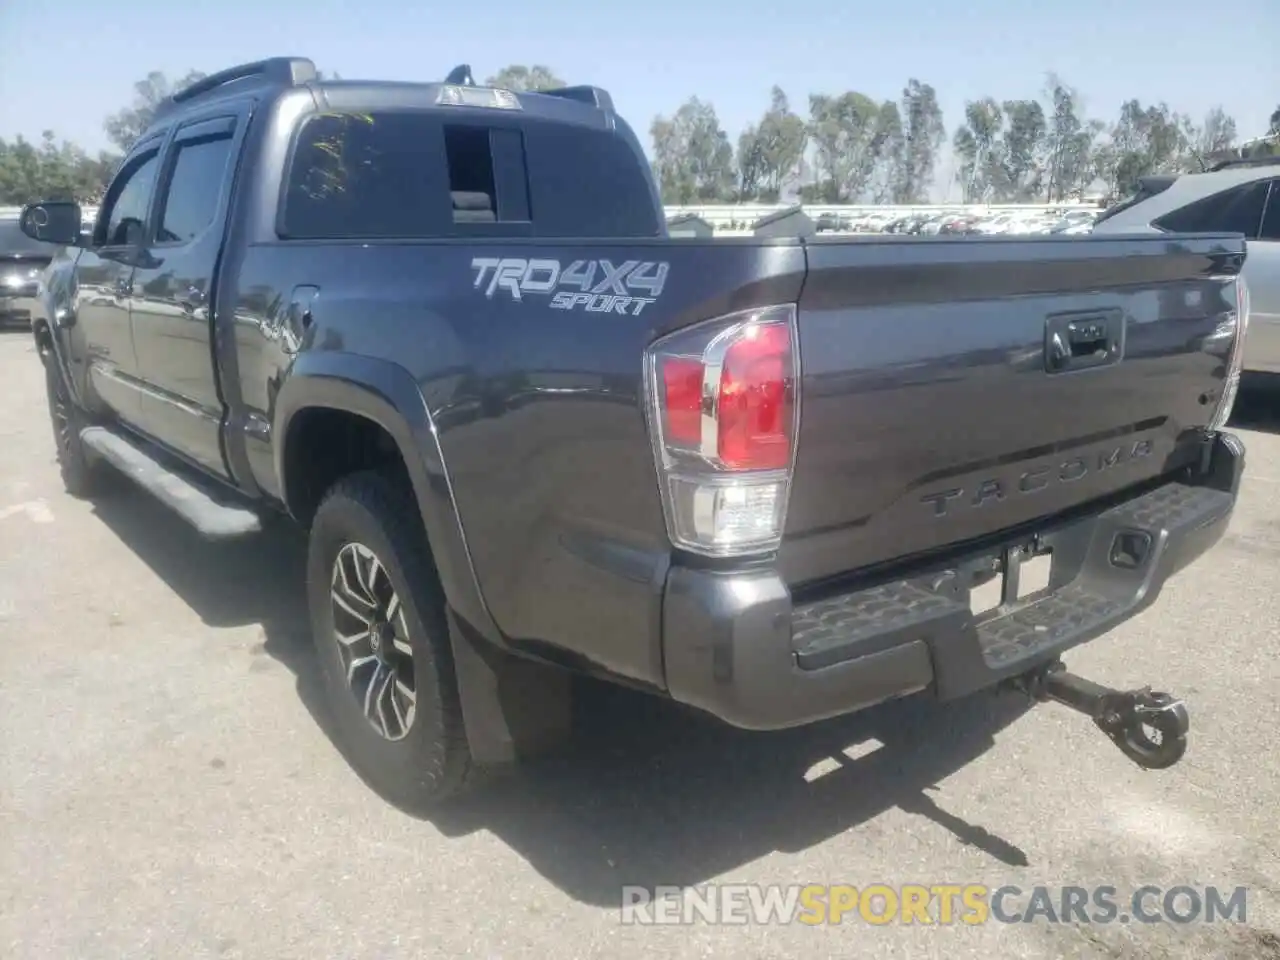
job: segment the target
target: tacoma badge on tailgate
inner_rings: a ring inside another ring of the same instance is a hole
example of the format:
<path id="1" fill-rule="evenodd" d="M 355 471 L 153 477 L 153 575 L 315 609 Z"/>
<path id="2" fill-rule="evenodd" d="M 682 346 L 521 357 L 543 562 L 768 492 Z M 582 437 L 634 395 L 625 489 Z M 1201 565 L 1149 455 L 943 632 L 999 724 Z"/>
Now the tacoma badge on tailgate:
<path id="1" fill-rule="evenodd" d="M 944 517 L 952 504 L 976 508 L 988 503 L 1002 501 L 1009 495 L 1030 494 L 1050 486 L 1075 482 L 1088 475 L 1147 457 L 1153 452 L 1152 440 L 1144 439 L 1106 448 L 1094 454 L 1073 457 L 1054 464 L 1047 464 L 1024 471 L 1015 477 L 997 477 L 980 480 L 966 488 L 958 487 L 921 496 L 920 501 L 925 504 L 932 504 L 934 517 Z"/>

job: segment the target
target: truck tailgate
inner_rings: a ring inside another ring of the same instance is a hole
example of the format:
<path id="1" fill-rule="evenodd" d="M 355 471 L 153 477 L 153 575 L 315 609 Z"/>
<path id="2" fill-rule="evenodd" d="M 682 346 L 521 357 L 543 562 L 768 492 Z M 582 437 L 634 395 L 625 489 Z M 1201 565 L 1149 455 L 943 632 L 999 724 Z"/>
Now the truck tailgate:
<path id="1" fill-rule="evenodd" d="M 1196 431 L 1211 421 L 1222 389 L 1231 341 L 1220 326 L 1236 306 L 1231 281 L 1244 260 L 1242 238 L 1189 236 L 811 242 L 798 316 L 802 387 L 798 453 L 780 562 L 793 587 L 981 537 L 1065 511 L 1178 468 L 1197 456 Z"/>

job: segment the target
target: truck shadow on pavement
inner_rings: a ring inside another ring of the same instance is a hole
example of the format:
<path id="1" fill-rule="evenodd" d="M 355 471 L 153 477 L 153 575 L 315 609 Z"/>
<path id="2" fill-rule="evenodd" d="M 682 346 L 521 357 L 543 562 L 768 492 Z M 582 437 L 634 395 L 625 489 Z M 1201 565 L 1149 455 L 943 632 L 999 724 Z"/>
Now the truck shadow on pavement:
<path id="1" fill-rule="evenodd" d="M 983 802 L 985 824 L 971 823 L 941 800 L 938 783 L 990 749 L 996 734 L 1027 712 L 1028 703 L 1013 695 L 979 696 L 944 705 L 918 697 L 804 728 L 768 733 L 739 732 L 708 717 L 642 693 L 584 681 L 576 698 L 575 739 L 564 750 L 499 777 L 489 788 L 429 818 L 448 838 L 486 829 L 506 843 L 547 879 L 580 902 L 616 907 L 623 885 L 692 885 L 726 874 L 774 851 L 798 852 L 851 829 L 877 830 L 872 820 L 893 808 L 918 816 L 923 832 L 938 827 L 1004 865 L 1027 866 L 1028 858 L 1018 846 L 994 833 L 1000 803 Z M 261 624 L 265 638 L 260 650 L 294 672 L 299 697 L 326 734 L 332 735 L 306 617 L 303 538 L 286 527 L 242 543 L 207 544 L 166 508 L 138 491 L 122 488 L 94 504 L 98 517 L 212 628 Z"/>
<path id="2" fill-rule="evenodd" d="M 1245 429 L 1280 434 L 1280 375 L 1247 374 L 1242 380 L 1241 388 L 1227 429 Z"/>

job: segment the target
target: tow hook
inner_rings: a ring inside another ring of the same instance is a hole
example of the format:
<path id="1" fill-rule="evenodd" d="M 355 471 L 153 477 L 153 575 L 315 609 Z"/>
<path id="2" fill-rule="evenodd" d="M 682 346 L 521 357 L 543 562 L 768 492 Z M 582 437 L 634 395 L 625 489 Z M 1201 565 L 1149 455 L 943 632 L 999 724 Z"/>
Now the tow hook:
<path id="1" fill-rule="evenodd" d="M 1088 715 L 1128 758 L 1144 769 L 1166 769 L 1177 763 L 1186 753 L 1189 716 L 1185 703 L 1164 692 L 1154 692 L 1148 687 L 1127 691 L 1115 690 L 1070 673 L 1060 660 L 1012 680 L 1013 686 L 1036 700 L 1052 700 Z"/>

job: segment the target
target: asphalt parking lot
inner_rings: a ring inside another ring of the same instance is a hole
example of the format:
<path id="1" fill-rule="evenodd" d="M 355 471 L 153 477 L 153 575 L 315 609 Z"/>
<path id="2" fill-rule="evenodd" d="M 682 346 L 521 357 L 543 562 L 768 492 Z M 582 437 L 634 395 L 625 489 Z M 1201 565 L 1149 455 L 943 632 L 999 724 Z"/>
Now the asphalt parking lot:
<path id="1" fill-rule="evenodd" d="M 421 820 L 387 805 L 356 777 L 328 737 L 302 607 L 300 544 L 285 536 L 232 547 L 208 547 L 161 506 L 127 487 L 94 505 L 67 498 L 58 481 L 39 365 L 27 334 L 0 334 L 0 956 L 15 958 L 490 958 L 728 957 L 738 960 L 833 957 L 1280 959 L 1280 606 L 1280 421 L 1277 401 L 1247 396 L 1238 427 L 1250 450 L 1245 488 L 1229 534 L 1213 553 L 1173 582 L 1155 608 L 1067 660 L 1076 671 L 1119 686 L 1150 682 L 1188 698 L 1193 740 L 1185 762 L 1165 773 L 1138 771 L 1084 720 L 1060 707 L 985 696 L 943 708 L 912 700 L 809 729 L 766 735 L 740 734 L 631 693 L 589 689 L 578 743 L 444 817 Z M 1248 888 L 1244 922 L 1194 923 L 870 925 L 855 917 L 842 926 L 622 925 L 618 908 L 623 886 L 707 883 L 1074 886 Z"/>

